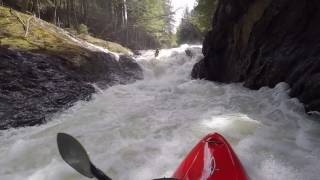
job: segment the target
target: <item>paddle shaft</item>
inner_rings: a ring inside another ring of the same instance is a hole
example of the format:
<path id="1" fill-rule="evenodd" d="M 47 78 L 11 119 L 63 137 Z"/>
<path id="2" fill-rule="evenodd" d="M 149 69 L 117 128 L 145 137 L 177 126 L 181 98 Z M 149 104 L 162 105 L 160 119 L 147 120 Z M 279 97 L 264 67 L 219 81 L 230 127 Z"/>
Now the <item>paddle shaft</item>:
<path id="1" fill-rule="evenodd" d="M 99 180 L 113 180 L 110 178 L 106 175 L 99 169 L 97 168 L 91 163 L 91 171 L 94 176 Z"/>

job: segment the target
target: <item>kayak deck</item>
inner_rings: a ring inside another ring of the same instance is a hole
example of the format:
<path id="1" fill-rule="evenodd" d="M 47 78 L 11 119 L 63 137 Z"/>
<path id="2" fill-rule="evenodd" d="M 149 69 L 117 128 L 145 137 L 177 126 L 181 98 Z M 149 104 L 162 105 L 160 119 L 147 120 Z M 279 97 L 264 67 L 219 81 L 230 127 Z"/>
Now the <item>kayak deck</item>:
<path id="1" fill-rule="evenodd" d="M 181 180 L 249 180 L 238 158 L 227 141 L 221 135 L 217 133 L 213 133 L 206 136 L 196 145 L 182 162 L 175 172 L 172 177 Z"/>

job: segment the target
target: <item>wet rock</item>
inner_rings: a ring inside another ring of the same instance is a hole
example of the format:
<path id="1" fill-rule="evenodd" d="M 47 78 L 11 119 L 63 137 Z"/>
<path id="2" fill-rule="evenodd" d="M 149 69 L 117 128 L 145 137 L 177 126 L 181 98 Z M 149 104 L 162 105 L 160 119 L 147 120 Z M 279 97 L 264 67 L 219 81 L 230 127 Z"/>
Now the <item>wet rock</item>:
<path id="1" fill-rule="evenodd" d="M 135 61 L 131 56 L 125 55 L 121 55 L 119 61 L 119 63 L 121 71 L 117 71 L 125 74 L 123 76 L 127 77 L 125 81 L 129 81 L 131 82 L 136 80 L 137 79 L 142 79 L 143 77 L 142 69 L 141 68 Z"/>
<path id="2" fill-rule="evenodd" d="M 320 24 L 318 23 L 320 19 L 320 1 L 312 0 L 308 1 L 294 0 L 247 0 L 243 1 L 231 0 L 220 1 L 213 22 L 213 29 L 207 35 L 204 41 L 203 46 L 204 59 L 194 66 L 192 74 L 193 78 L 202 78 L 214 81 L 224 82 L 228 83 L 233 82 L 243 82 L 246 87 L 253 89 L 258 89 L 263 86 L 273 87 L 280 82 L 287 82 L 292 88 L 290 95 L 297 98 L 304 103 L 307 111 L 320 111 L 320 107 L 319 103 L 320 97 L 319 91 L 320 83 L 319 75 L 320 71 Z"/>
<path id="3" fill-rule="evenodd" d="M 192 53 L 191 49 L 187 49 L 186 48 L 185 53 L 188 57 L 193 57 L 193 53 Z"/>
<path id="4" fill-rule="evenodd" d="M 142 71 L 139 65 L 130 57 L 120 56 L 119 62 L 113 55 L 100 52 L 92 52 L 84 56 L 79 57 L 83 63 L 77 65 L 68 63 L 68 56 L 26 52 L 21 52 L 2 47 L 0 47 L 0 129 L 6 129 L 12 127 L 17 127 L 38 125 L 47 122 L 53 114 L 63 110 L 71 106 L 76 102 L 80 100 L 89 100 L 91 96 L 95 91 L 91 83 L 102 84 L 101 88 L 120 83 L 129 83 L 142 78 Z"/>
<path id="5" fill-rule="evenodd" d="M 138 50 L 133 50 L 133 54 L 136 56 L 138 56 L 142 55 L 140 51 Z"/>

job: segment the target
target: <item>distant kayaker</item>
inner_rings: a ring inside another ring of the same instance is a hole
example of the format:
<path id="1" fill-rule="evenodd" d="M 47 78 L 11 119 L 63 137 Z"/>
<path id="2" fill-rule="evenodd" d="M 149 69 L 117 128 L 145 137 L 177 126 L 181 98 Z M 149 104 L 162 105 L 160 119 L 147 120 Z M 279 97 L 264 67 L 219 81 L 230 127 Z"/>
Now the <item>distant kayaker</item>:
<path id="1" fill-rule="evenodd" d="M 155 52 L 155 56 L 156 58 L 159 54 L 159 49 L 157 48 Z"/>

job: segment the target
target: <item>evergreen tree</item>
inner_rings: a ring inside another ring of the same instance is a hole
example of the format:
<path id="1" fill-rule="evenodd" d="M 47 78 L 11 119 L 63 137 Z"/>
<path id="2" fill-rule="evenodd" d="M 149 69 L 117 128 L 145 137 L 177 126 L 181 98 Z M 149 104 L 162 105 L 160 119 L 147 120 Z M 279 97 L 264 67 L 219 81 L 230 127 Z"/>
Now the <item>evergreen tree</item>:
<path id="1" fill-rule="evenodd" d="M 96 36 L 104 39 L 116 41 L 135 49 L 153 48 L 167 45 L 170 43 L 172 27 L 173 14 L 170 0 L 3 0 L 4 4 L 21 11 L 30 12 L 47 21 L 54 23 L 60 27 L 78 29 L 87 26 L 90 32 Z"/>
<path id="2" fill-rule="evenodd" d="M 192 24 L 193 24 L 203 33 L 201 34 L 205 34 L 211 29 L 212 19 L 213 17 L 217 6 L 218 0 L 197 0 L 197 4 L 192 12 L 192 19 L 191 17 Z"/>
<path id="3" fill-rule="evenodd" d="M 180 44 L 189 43 L 193 44 L 197 43 L 201 43 L 201 42 L 203 38 L 199 29 L 192 23 L 191 18 L 192 18 L 191 13 L 190 13 L 188 8 L 186 8 L 182 19 L 177 31 L 177 43 Z"/>

